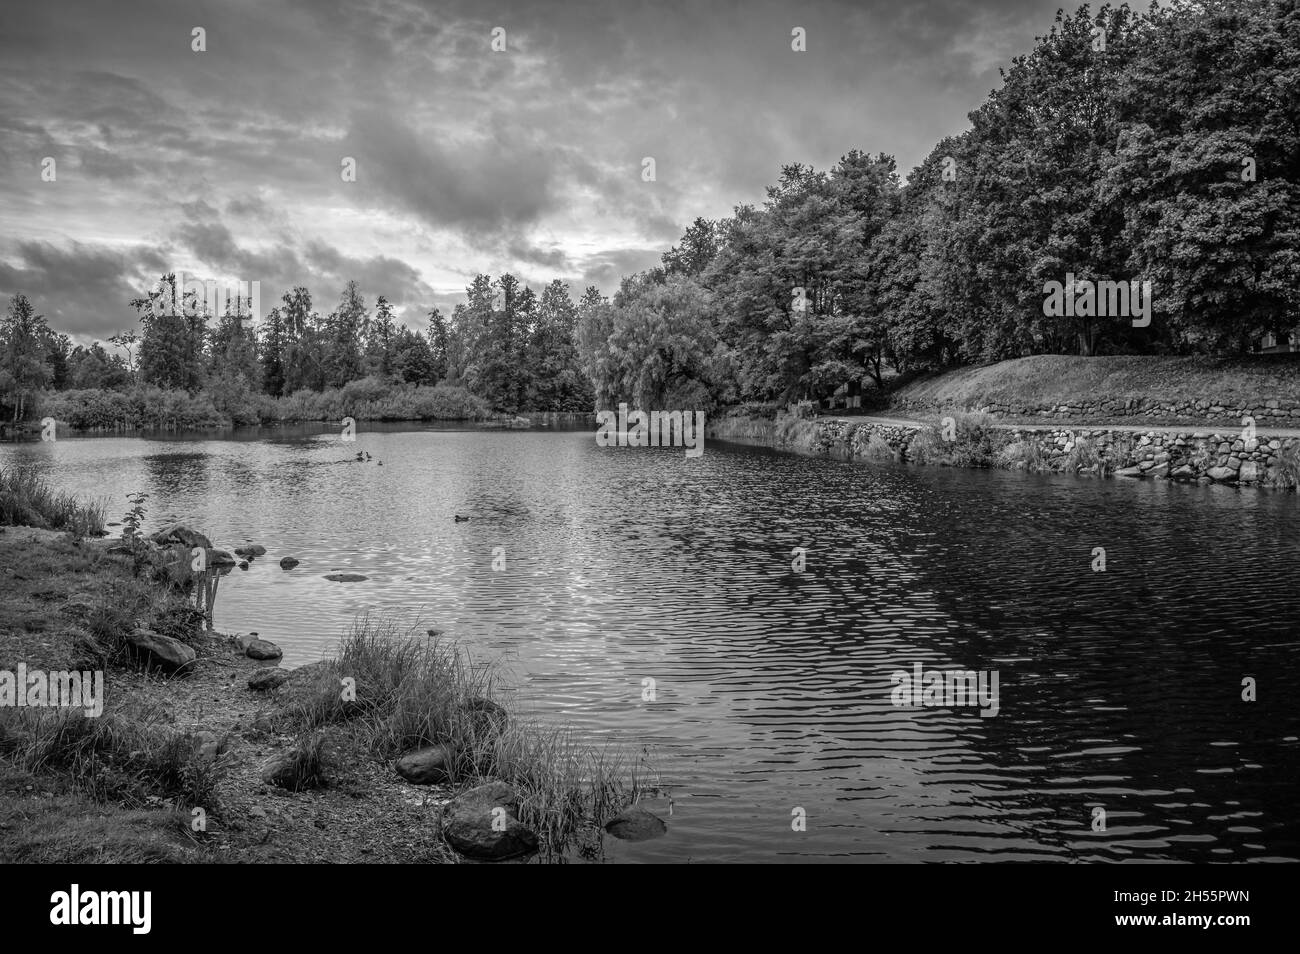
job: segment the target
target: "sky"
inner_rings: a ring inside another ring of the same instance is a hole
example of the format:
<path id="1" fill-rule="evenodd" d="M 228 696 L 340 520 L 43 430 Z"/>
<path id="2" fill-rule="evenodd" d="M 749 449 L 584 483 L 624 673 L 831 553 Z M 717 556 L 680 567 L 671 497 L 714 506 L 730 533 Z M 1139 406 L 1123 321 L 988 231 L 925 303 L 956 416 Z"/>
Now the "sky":
<path id="1" fill-rule="evenodd" d="M 449 312 L 475 274 L 512 272 L 537 290 L 556 277 L 568 283 L 575 300 L 589 284 L 610 295 L 622 276 L 653 266 L 696 217 L 725 218 L 738 203 L 759 203 L 787 162 L 827 168 L 852 148 L 894 155 L 904 176 L 940 139 L 968 128 L 967 116 L 999 83 L 999 70 L 1050 29 L 1060 0 L 791 2 L 529 0 L 423 3 L 376 0 L 83 2 L 0 5 L 0 296 L 26 293 L 52 326 L 85 344 L 137 325 L 129 303 L 169 270 L 224 283 L 259 281 L 264 312 L 294 285 L 307 285 L 320 312 L 332 310 L 346 281 L 356 278 L 368 303 L 385 294 L 404 323 L 422 330 L 432 306 Z M 791 49 L 794 28 L 805 30 L 805 51 Z M 654 158 L 654 181 L 643 178 L 646 157 Z M 355 162 L 355 181 L 345 181 L 344 162 Z"/>

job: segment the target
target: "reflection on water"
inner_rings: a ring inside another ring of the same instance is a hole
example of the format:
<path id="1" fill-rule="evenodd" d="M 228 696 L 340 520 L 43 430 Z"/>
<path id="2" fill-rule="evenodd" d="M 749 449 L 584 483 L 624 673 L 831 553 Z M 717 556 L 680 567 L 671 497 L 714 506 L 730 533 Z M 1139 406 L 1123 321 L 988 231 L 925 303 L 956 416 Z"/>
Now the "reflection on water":
<path id="1" fill-rule="evenodd" d="M 843 463 L 711 443 L 696 461 L 670 449 L 598 448 L 588 432 L 372 429 L 343 444 L 334 432 L 305 428 L 191 439 L 92 438 L 3 448 L 0 460 L 38 463 L 61 488 L 111 499 L 110 514 L 125 512 L 128 491 L 150 493 L 149 530 L 174 520 L 196 526 L 225 548 L 261 542 L 269 554 L 223 579 L 216 628 L 258 632 L 285 648 L 285 666 L 307 663 L 327 652 L 356 612 L 386 610 L 439 627 L 489 657 L 507 655 L 521 708 L 601 738 L 648 746 L 675 803 L 666 839 L 611 847 L 623 860 L 1267 860 L 1300 858 L 1294 802 L 1300 729 L 1294 692 L 1300 664 L 1296 497 L 1213 487 Z M 984 719 L 973 709 L 893 707 L 890 674 L 920 665 L 999 672 L 1001 713 Z M 791 571 L 792 547 L 807 547 L 806 571 Z M 1258 680 L 1258 702 L 1241 701 L 1245 677 Z M 326 582 L 330 572 L 363 574 L 365 582 Z M 1092 571 L 1094 547 L 1106 548 L 1106 572 Z M 806 811 L 807 831 L 792 831 L 792 811 Z M 1093 808 L 1105 808 L 1106 830 L 1093 831 Z M 495 547 L 504 548 L 505 570 L 491 569 Z M 644 679 L 654 679 L 655 701 L 642 701 Z M 302 561 L 292 572 L 278 568 L 282 555 Z"/>

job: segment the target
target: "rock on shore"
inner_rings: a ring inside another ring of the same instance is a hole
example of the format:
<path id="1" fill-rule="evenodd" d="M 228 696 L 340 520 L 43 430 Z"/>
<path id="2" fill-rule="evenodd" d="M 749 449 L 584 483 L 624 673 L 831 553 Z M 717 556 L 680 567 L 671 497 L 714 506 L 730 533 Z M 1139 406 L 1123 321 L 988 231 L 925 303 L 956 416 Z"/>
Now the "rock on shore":
<path id="1" fill-rule="evenodd" d="M 470 858 L 496 861 L 525 856 L 538 850 L 537 834 L 518 821 L 519 796 L 508 784 L 498 781 L 492 781 L 463 792 L 447 806 L 443 829 L 446 840 L 456 851 Z"/>

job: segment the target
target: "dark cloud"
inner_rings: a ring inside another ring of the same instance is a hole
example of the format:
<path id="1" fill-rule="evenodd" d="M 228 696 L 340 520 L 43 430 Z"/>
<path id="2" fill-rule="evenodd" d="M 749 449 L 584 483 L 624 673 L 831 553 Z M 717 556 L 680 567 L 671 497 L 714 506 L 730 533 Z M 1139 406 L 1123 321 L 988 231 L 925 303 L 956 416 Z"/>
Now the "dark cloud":
<path id="1" fill-rule="evenodd" d="M 294 284 L 308 284 L 322 303 L 356 277 L 371 300 L 382 292 L 420 321 L 430 304 L 448 309 L 474 273 L 512 271 L 539 287 L 552 277 L 613 292 L 623 274 L 654 264 L 695 216 L 725 217 L 737 203 L 758 203 L 784 163 L 797 161 L 827 167 L 852 148 L 895 154 L 904 174 L 941 138 L 965 128 L 967 115 L 998 82 L 997 69 L 1051 26 L 1055 0 L 923 0 L 654 2 L 449 0 L 431 8 L 413 0 L 325 0 L 279 4 L 240 0 L 208 7 L 144 0 L 125 6 L 80 0 L 7 8 L 0 38 L 0 285 L 25 290 L 56 323 L 85 335 L 113 329 L 134 316 L 121 310 L 149 273 L 179 266 L 228 278 L 262 281 L 264 304 Z M 39 162 L 47 155 L 58 159 L 58 182 L 42 182 Z M 807 53 L 789 49 L 794 26 L 807 30 Z M 357 182 L 341 181 L 342 157 L 357 159 Z M 191 50 L 192 27 L 206 28 L 207 52 Z M 507 52 L 489 49 L 494 27 L 506 30 Z M 656 161 L 655 182 L 640 178 L 646 156 Z"/>

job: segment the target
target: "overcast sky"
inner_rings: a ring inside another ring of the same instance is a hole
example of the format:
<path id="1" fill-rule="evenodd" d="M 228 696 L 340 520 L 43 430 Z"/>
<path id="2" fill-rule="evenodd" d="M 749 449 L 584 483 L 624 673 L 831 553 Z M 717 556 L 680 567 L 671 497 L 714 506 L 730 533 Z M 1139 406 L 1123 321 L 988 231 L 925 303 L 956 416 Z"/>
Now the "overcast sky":
<path id="1" fill-rule="evenodd" d="M 695 216 L 723 217 L 739 202 L 759 202 L 783 163 L 799 161 L 825 169 L 851 148 L 894 154 L 906 174 L 940 138 L 967 128 L 966 116 L 998 83 L 998 70 L 1050 28 L 1059 1 L 891 0 L 887 2 L 491 2 L 112 2 L 40 2 L 0 7 L 0 295 L 26 292 L 54 326 L 85 342 L 136 325 L 127 302 L 169 269 L 225 281 L 260 281 L 264 312 L 290 285 L 307 284 L 320 311 L 331 310 L 346 279 L 357 278 L 368 302 L 385 293 L 408 324 L 421 329 L 433 304 L 448 312 L 475 273 L 513 271 L 535 288 L 557 277 L 569 282 L 575 299 L 588 283 L 613 292 L 620 276 L 653 265 Z M 792 28 L 806 29 L 807 52 L 791 51 Z M 642 181 L 642 158 L 656 159 L 656 182 Z M 343 157 L 356 159 L 356 182 L 341 178 Z M 192 51 L 194 27 L 206 30 L 206 52 Z M 505 30 L 506 53 L 490 49 L 495 27 Z M 55 182 L 42 181 L 43 158 L 55 158 Z"/>

